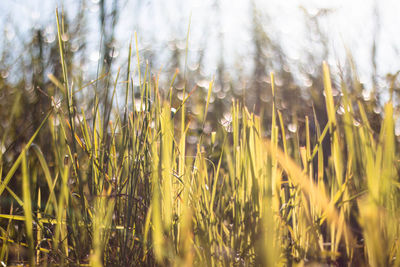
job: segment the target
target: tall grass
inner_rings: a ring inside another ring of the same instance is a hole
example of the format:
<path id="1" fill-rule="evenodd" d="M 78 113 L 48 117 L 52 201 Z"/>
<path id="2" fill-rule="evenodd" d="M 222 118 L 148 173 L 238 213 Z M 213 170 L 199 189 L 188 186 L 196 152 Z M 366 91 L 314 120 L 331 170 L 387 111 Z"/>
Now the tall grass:
<path id="1" fill-rule="evenodd" d="M 95 82 L 79 89 L 71 84 L 64 56 L 63 24 L 57 16 L 60 57 L 64 79 L 51 78 L 64 100 L 61 106 L 54 102 L 55 95 L 50 95 L 54 105 L 45 116 L 42 123 L 9 169 L 4 174 L 2 153 L 0 194 L 2 199 L 10 198 L 14 200 L 7 214 L 0 214 L 1 226 L 1 261 L 8 264 L 20 262 L 36 265 L 124 266 L 145 265 L 200 266 L 262 265 L 266 266 L 304 264 L 311 262 L 343 265 L 400 266 L 400 258 L 398 152 L 398 143 L 394 134 L 395 110 L 392 98 L 386 103 L 379 133 L 372 131 L 364 103 L 352 98 L 345 83 L 341 83 L 342 96 L 334 98 L 328 65 L 323 63 L 324 90 L 328 123 L 321 126 L 316 118 L 306 117 L 303 132 L 290 133 L 275 102 L 274 73 L 270 77 L 273 103 L 269 108 L 273 119 L 266 129 L 261 118 L 236 101 L 232 102 L 230 123 L 213 130 L 210 134 L 204 131 L 214 83 L 210 81 L 201 116 L 189 118 L 186 111 L 189 97 L 196 98 L 196 92 L 185 93 L 180 104 L 173 103 L 174 76 L 168 93 L 161 88 L 157 76 L 152 76 L 149 65 L 142 74 L 135 34 L 137 65 L 132 72 L 131 62 L 132 50 L 130 45 L 126 79 L 121 81 L 120 69 L 115 77 L 101 74 L 99 80 L 113 77 L 111 99 L 105 108 L 96 93 L 92 111 L 82 110 L 74 97 L 75 92 L 91 88 Z M 44 155 L 34 141 L 44 124 L 49 127 L 52 155 Z M 191 136 L 188 126 L 197 120 L 202 128 L 194 146 L 186 142 Z M 22 178 L 22 198 L 9 187 L 9 183 Z M 122 113 L 117 103 L 119 94 L 125 96 Z M 133 77 L 139 77 L 139 86 L 135 90 Z M 34 186 L 35 181 L 42 181 L 45 186 Z M 45 159 L 50 156 L 55 159 L 51 164 Z M 329 138 L 328 147 L 321 145 Z M 339 106 L 344 112 L 338 115 Z M 21 227 L 25 233 L 17 233 Z"/>

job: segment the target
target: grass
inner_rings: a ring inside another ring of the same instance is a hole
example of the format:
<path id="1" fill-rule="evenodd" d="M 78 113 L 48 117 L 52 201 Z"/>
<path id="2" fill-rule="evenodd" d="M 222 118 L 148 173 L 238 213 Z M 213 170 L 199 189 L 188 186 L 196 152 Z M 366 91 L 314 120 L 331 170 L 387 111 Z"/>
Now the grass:
<path id="1" fill-rule="evenodd" d="M 167 93 L 159 87 L 158 77 L 152 75 L 148 65 L 142 74 L 136 37 L 137 70 L 132 72 L 130 45 L 126 79 L 121 81 L 120 70 L 111 82 L 111 100 L 102 102 L 96 93 L 92 110 L 79 109 L 74 93 L 87 88 L 77 88 L 69 84 L 68 69 L 64 57 L 63 24 L 57 16 L 58 39 L 63 77 L 61 81 L 50 75 L 51 80 L 58 89 L 50 98 L 54 101 L 57 94 L 64 97 L 60 107 L 56 102 L 44 117 L 42 123 L 9 168 L 5 168 L 4 155 L 0 154 L 1 173 L 0 194 L 2 199 L 13 199 L 8 213 L 0 214 L 1 248 L 0 261 L 8 264 L 106 266 L 121 265 L 220 266 L 240 265 L 288 266 L 312 263 L 340 265 L 400 266 L 400 225 L 398 215 L 400 211 L 397 140 L 394 131 L 396 116 L 392 97 L 385 105 L 379 134 L 372 131 L 365 104 L 351 96 L 345 83 L 341 83 L 342 96 L 334 98 L 328 64 L 323 64 L 324 90 L 328 123 L 320 126 L 315 113 L 313 118 L 306 117 L 303 132 L 290 133 L 275 102 L 274 73 L 270 77 L 273 100 L 271 105 L 272 123 L 265 128 L 261 117 L 251 112 L 236 101 L 232 102 L 230 124 L 208 133 L 204 132 L 214 81 L 210 81 L 202 113 L 193 119 L 187 116 L 189 97 L 196 98 L 196 92 L 184 93 L 181 103 L 173 102 L 175 73 Z M 44 126 L 50 128 L 51 155 L 45 155 L 34 141 Z M 197 122 L 202 126 L 196 145 L 191 145 L 186 141 L 194 134 L 189 131 L 190 124 Z M 11 182 L 21 181 L 22 198 L 8 186 Z M 115 102 L 123 89 L 124 99 L 123 111 Z M 133 78 L 139 76 L 139 89 L 135 92 Z M 110 75 L 99 75 L 101 81 Z M 344 112 L 338 116 L 339 106 Z M 322 144 L 328 139 L 328 148 Z M 128 109 L 140 105 L 139 109 Z"/>

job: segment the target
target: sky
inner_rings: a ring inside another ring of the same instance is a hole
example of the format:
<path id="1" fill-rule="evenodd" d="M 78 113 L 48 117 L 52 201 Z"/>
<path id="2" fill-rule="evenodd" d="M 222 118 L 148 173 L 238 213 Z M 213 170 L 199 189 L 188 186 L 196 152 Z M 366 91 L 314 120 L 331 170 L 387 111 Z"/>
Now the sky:
<path id="1" fill-rule="evenodd" d="M 287 55 L 294 60 L 301 60 L 305 50 L 313 49 L 306 37 L 309 32 L 305 23 L 303 8 L 310 14 L 315 14 L 322 8 L 331 10 L 328 15 L 323 17 L 320 22 L 322 29 L 329 37 L 329 46 L 332 52 L 327 60 L 332 66 L 345 61 L 345 46 L 350 50 L 358 65 L 361 80 L 368 83 L 371 71 L 371 51 L 374 37 L 373 33 L 376 28 L 375 9 L 379 12 L 379 31 L 376 40 L 378 49 L 377 53 L 378 73 L 382 76 L 389 72 L 393 73 L 400 69 L 399 51 L 400 47 L 400 38 L 398 27 L 400 23 L 400 1 L 394 0 L 289 0 L 285 1 L 275 0 L 255 0 L 259 11 L 267 18 L 265 22 L 267 32 L 281 41 Z M 205 46 L 207 50 L 205 63 L 208 76 L 215 72 L 219 56 L 219 35 L 223 35 L 223 56 L 229 69 L 234 67 L 236 58 L 249 55 L 248 47 L 251 43 L 251 35 L 250 0 L 219 0 L 219 6 L 215 5 L 216 0 L 151 0 L 145 1 L 119 0 L 123 6 L 117 30 L 116 50 L 123 57 L 134 32 L 137 32 L 141 47 L 150 47 L 158 53 L 168 48 L 168 43 L 175 39 L 180 40 L 182 46 L 186 37 L 186 33 L 191 17 L 190 44 L 191 55 L 189 62 L 195 64 L 198 49 Z M 3 37 L 16 43 L 16 51 L 18 48 L 18 39 L 34 27 L 45 27 L 50 38 L 55 34 L 55 7 L 64 7 L 73 13 L 79 0 L 1 0 L 0 5 L 0 29 L 5 29 L 6 34 L 0 38 L 0 44 Z M 98 8 L 98 0 L 87 0 L 89 37 L 92 49 L 90 56 L 95 62 L 99 43 Z M 251 62 L 242 61 L 244 69 Z"/>

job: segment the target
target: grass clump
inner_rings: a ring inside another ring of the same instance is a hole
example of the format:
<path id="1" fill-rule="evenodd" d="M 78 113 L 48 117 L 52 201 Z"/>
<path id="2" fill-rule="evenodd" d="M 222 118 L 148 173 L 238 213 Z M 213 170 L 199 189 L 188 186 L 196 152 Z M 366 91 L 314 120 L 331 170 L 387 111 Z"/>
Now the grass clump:
<path id="1" fill-rule="evenodd" d="M 251 112 L 236 100 L 232 102 L 229 123 L 209 132 L 205 131 L 214 82 L 210 80 L 202 112 L 196 116 L 189 116 L 188 108 L 191 98 L 196 98 L 196 91 L 184 92 L 181 102 L 173 101 L 175 75 L 167 92 L 160 87 L 158 77 L 152 76 L 148 64 L 142 74 L 138 50 L 136 71 L 132 71 L 130 46 L 125 81 L 120 69 L 114 78 L 109 74 L 99 75 L 99 80 L 78 88 L 69 83 L 68 67 L 64 58 L 63 23 L 57 18 L 62 79 L 50 76 L 58 91 L 49 96 L 53 104 L 30 139 L 9 167 L 4 160 L 6 154 L 0 153 L 0 197 L 10 203 L 0 214 L 1 246 L 0 261 L 11 264 L 23 262 L 32 265 L 128 266 L 139 265 L 201 266 L 302 265 L 310 262 L 346 265 L 400 266 L 399 219 L 398 142 L 394 132 L 396 114 L 392 96 L 385 105 L 379 134 L 371 128 L 365 102 L 353 98 L 344 82 L 340 85 L 341 96 L 334 98 L 328 64 L 322 64 L 327 123 L 322 125 L 315 114 L 306 117 L 303 129 L 293 132 L 285 122 L 275 100 L 274 73 L 270 77 L 273 100 L 268 112 L 272 117 L 267 127 L 262 117 Z M 83 108 L 76 99 L 76 92 L 89 88 L 96 89 L 97 83 L 104 80 L 109 84 L 110 98 L 103 99 L 96 92 L 90 109 Z M 39 133 L 45 126 L 48 131 L 49 153 L 44 154 L 40 145 L 35 143 Z M 201 125 L 197 135 L 190 130 L 191 123 Z M 123 107 L 117 104 L 122 89 L 124 97 Z M 139 85 L 134 87 L 133 77 L 138 77 Z M 60 104 L 54 101 L 59 95 L 64 99 Z M 16 191 L 14 185 L 22 181 Z M 187 142 L 195 137 L 196 143 Z"/>

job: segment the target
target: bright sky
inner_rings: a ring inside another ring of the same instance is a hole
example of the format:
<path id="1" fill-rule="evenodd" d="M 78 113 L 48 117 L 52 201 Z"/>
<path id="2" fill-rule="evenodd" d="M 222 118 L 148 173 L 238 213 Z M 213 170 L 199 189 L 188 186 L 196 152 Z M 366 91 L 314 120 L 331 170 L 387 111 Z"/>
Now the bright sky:
<path id="1" fill-rule="evenodd" d="M 249 54 L 248 48 L 251 44 L 250 0 L 220 0 L 219 10 L 216 9 L 215 0 L 150 0 L 146 1 L 120 0 L 122 4 L 126 3 L 121 14 L 117 37 L 122 57 L 134 31 L 137 31 L 142 46 L 151 46 L 158 52 L 168 47 L 168 42 L 175 36 L 181 40 L 185 39 L 190 14 L 192 14 L 190 49 L 195 51 L 203 46 L 207 48 L 206 61 L 209 74 L 214 73 L 219 54 L 219 24 L 224 35 L 224 57 L 229 65 L 233 65 L 237 55 L 244 56 Z M 321 21 L 324 31 L 329 32 L 330 41 L 329 45 L 334 52 L 327 61 L 334 66 L 338 60 L 344 62 L 344 46 L 349 47 L 358 64 L 361 78 L 368 82 L 371 63 L 371 50 L 373 38 L 375 0 L 284 0 L 255 0 L 260 11 L 269 16 L 269 23 L 266 28 L 272 36 L 279 37 L 290 57 L 294 59 L 301 59 L 303 49 L 310 49 L 310 45 L 305 38 L 307 30 L 304 23 L 304 14 L 299 7 L 304 7 L 313 15 L 321 8 L 329 8 L 334 10 Z M 5 38 L 14 42 L 33 26 L 46 25 L 49 36 L 55 32 L 54 8 L 58 5 L 74 10 L 79 0 L 1 0 L 0 5 L 0 29 L 6 29 Z M 399 50 L 400 46 L 400 37 L 398 33 L 400 1 L 394 0 L 377 0 L 380 17 L 380 33 L 378 37 L 378 70 L 381 75 L 400 70 Z M 98 46 L 99 31 L 98 26 L 98 0 L 88 0 L 90 37 L 93 47 L 92 59 L 96 58 L 95 50 Z"/>

